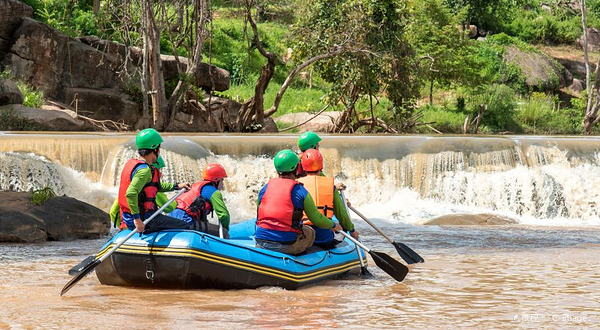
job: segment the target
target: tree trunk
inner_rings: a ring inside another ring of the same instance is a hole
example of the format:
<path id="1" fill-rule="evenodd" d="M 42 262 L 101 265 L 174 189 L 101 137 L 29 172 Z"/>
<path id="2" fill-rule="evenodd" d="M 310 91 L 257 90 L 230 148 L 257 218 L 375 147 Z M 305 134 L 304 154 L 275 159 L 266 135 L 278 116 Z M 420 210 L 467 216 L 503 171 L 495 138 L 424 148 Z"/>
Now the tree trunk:
<path id="1" fill-rule="evenodd" d="M 93 12 L 96 16 L 97 15 L 100 9 L 100 0 L 93 0 Z"/>
<path id="2" fill-rule="evenodd" d="M 166 122 L 165 113 L 166 99 L 164 87 L 164 80 L 162 70 L 162 65 L 160 55 L 160 32 L 156 24 L 154 13 L 154 0 L 147 0 L 146 9 L 146 25 L 144 28 L 145 37 L 148 38 L 149 66 L 151 92 L 149 92 L 151 96 L 153 113 L 153 126 L 160 130 L 164 129 Z"/>
<path id="3" fill-rule="evenodd" d="M 434 79 L 432 78 L 430 82 L 430 83 L 429 100 L 431 106 L 433 103 L 433 97 L 434 83 Z"/>
<path id="4" fill-rule="evenodd" d="M 257 26 L 252 16 L 250 2 L 246 0 L 246 12 L 248 21 L 251 26 L 254 35 L 253 42 L 254 45 L 267 60 L 267 64 L 263 68 L 255 86 L 255 91 L 254 95 L 244 103 L 238 115 L 237 125 L 238 131 L 252 131 L 254 125 L 262 125 L 264 120 L 264 94 L 275 71 L 275 67 L 277 63 L 277 59 L 275 54 L 271 52 L 267 52 L 263 47 L 259 37 Z"/>

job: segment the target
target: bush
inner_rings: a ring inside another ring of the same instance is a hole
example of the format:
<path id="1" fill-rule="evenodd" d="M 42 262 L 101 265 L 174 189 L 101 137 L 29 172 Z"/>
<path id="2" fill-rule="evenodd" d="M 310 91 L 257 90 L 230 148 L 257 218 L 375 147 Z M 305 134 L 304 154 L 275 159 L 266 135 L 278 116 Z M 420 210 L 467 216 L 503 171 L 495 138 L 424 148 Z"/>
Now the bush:
<path id="1" fill-rule="evenodd" d="M 44 187 L 46 188 L 36 190 L 31 193 L 31 195 L 30 199 L 32 204 L 36 205 L 40 205 L 52 197 L 56 196 L 55 192 L 49 187 Z"/>
<path id="2" fill-rule="evenodd" d="M 479 64 L 481 78 L 484 83 L 489 84 L 502 84 L 507 85 L 522 94 L 528 93 L 528 87 L 526 83 L 526 78 L 519 67 L 513 64 L 507 64 L 503 59 L 505 51 L 504 47 L 507 45 L 513 45 L 520 49 L 531 51 L 532 47 L 518 40 L 504 34 L 501 34 L 490 37 L 486 42 L 478 43 L 476 59 Z"/>
<path id="3" fill-rule="evenodd" d="M 577 134 L 582 132 L 581 124 L 583 120 L 583 111 L 576 108 L 570 108 L 560 109 L 559 104 L 559 100 L 557 96 L 549 96 L 542 93 L 533 93 L 530 98 L 522 101 L 518 108 L 518 119 L 523 125 L 526 133 L 537 134 Z"/>
<path id="4" fill-rule="evenodd" d="M 427 123 L 432 123 L 431 126 L 444 133 L 457 133 L 455 134 L 463 133 L 463 127 L 464 121 L 467 115 L 466 113 L 456 110 L 451 109 L 450 107 L 444 106 L 431 105 L 427 104 L 419 109 L 423 116 L 421 121 Z M 432 133 L 431 129 L 419 125 L 418 130 L 421 133 Z"/>
<path id="5" fill-rule="evenodd" d="M 495 85 L 482 86 L 476 90 L 476 94 L 471 97 L 470 101 L 472 112 L 471 118 L 475 118 L 479 110 L 479 105 L 485 105 L 486 107 L 483 118 L 482 123 L 487 126 L 493 131 L 508 131 L 518 133 L 523 130 L 515 120 L 515 110 L 516 106 L 515 91 L 506 85 L 500 84 L 493 84 Z"/>
<path id="6" fill-rule="evenodd" d="M 23 105 L 28 107 L 35 108 L 41 108 L 45 101 L 45 99 L 42 92 L 36 89 L 30 85 L 26 83 L 20 81 L 16 83 L 24 97 Z"/>

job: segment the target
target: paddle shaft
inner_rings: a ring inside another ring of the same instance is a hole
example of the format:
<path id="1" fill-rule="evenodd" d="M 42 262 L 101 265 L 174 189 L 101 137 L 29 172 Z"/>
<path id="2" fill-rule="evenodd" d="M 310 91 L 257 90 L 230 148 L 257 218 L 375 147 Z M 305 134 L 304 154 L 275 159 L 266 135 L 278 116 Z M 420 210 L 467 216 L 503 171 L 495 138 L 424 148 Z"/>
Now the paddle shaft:
<path id="1" fill-rule="evenodd" d="M 367 218 L 352 206 L 349 206 L 350 209 L 356 214 L 360 217 L 372 227 L 387 240 L 391 243 L 394 243 L 394 241 L 382 231 L 373 223 Z"/>
<path id="2" fill-rule="evenodd" d="M 174 196 L 167 202 L 162 206 L 151 216 L 143 222 L 145 226 L 146 225 L 157 216 L 162 213 L 162 211 L 168 207 L 173 201 L 187 190 L 185 188 L 178 191 L 175 196 Z M 108 257 L 122 245 L 135 234 L 138 232 L 136 230 L 132 230 L 121 242 L 116 245 L 110 250 L 100 258 L 98 260 L 100 264 L 103 261 Z"/>
<path id="3" fill-rule="evenodd" d="M 358 248 L 357 251 L 359 258 L 361 266 L 361 268 L 366 270 L 366 266 L 364 260 L 363 261 L 363 256 L 361 252 L 360 248 Z M 349 217 L 349 212 L 348 207 L 343 190 L 339 192 L 346 211 L 348 214 Z"/>
<path id="4" fill-rule="evenodd" d="M 360 242 L 354 238 L 350 235 L 343 231 L 336 231 L 344 236 L 350 240 L 358 246 L 364 250 L 369 253 L 371 250 Z"/>

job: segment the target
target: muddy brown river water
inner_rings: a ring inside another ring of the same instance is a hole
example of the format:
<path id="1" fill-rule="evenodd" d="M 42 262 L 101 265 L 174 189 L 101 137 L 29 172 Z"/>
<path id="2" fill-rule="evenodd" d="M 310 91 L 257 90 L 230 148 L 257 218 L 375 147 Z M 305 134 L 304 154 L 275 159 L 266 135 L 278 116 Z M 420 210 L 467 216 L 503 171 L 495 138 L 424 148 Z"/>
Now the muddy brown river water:
<path id="1" fill-rule="evenodd" d="M 272 287 L 253 290 L 161 290 L 108 286 L 101 285 L 94 274 L 83 279 L 65 297 L 59 297 L 60 288 L 69 280 L 68 269 L 99 248 L 105 240 L 84 240 L 26 245 L 0 244 L 0 295 L 0 329 L 276 329 L 306 329 L 351 328 L 359 329 L 438 328 L 510 329 L 515 328 L 589 329 L 600 327 L 600 230 L 592 228 L 538 228 L 523 226 L 504 226 L 495 228 L 467 227 L 386 226 L 386 222 L 380 221 L 381 225 L 398 240 L 406 243 L 425 257 L 426 263 L 415 265 L 403 283 L 397 283 L 371 263 L 369 268 L 375 277 L 368 279 L 354 277 L 331 281 L 295 291 L 289 291 Z M 373 248 L 397 257 L 391 246 L 374 232 L 360 225 L 365 243 Z"/>

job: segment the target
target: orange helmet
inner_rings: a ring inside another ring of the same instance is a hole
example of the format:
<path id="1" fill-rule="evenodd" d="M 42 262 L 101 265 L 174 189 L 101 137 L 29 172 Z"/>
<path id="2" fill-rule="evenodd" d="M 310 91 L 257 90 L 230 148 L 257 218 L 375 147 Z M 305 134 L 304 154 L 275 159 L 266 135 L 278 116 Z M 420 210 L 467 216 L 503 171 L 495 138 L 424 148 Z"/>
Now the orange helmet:
<path id="1" fill-rule="evenodd" d="M 304 170 L 308 172 L 316 172 L 322 170 L 323 166 L 323 157 L 321 153 L 316 149 L 309 149 L 304 152 L 301 157 L 301 163 Z"/>
<path id="2" fill-rule="evenodd" d="M 207 181 L 217 182 L 222 179 L 227 177 L 226 171 L 225 170 L 222 165 L 215 163 L 211 164 L 208 164 L 203 170 L 203 180 L 209 180 Z"/>

